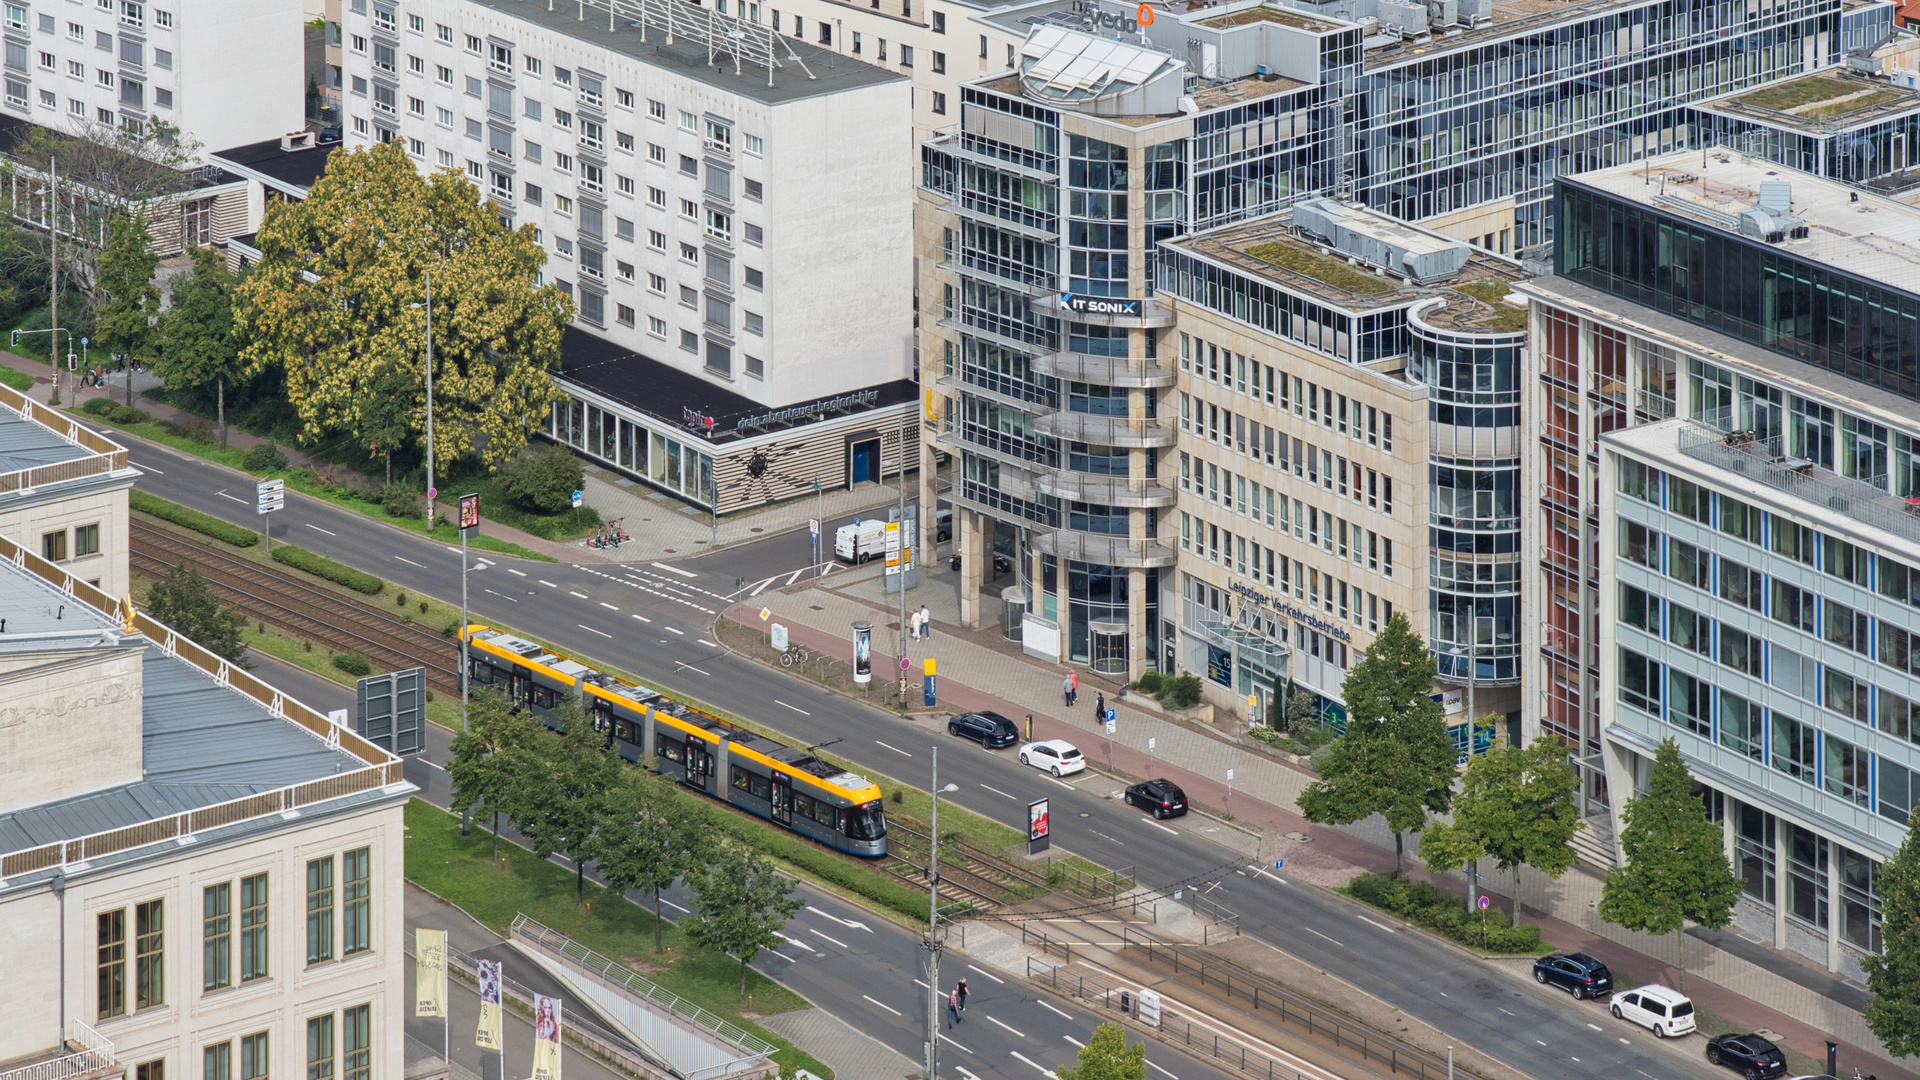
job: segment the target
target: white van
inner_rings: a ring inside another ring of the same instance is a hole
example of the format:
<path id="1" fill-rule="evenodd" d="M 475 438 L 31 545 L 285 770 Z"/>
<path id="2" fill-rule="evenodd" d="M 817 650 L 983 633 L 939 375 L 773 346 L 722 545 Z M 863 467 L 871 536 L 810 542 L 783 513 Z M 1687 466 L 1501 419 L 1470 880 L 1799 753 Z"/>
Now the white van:
<path id="1" fill-rule="evenodd" d="M 835 544 L 835 556 L 844 561 L 855 564 L 876 558 L 884 558 L 886 551 L 886 521 L 878 519 L 865 519 L 841 527 L 836 531 Z"/>
<path id="2" fill-rule="evenodd" d="M 1664 1038 L 1686 1035 L 1696 1030 L 1694 1003 L 1677 991 L 1654 983 L 1614 994 L 1610 1001 L 1610 1011 L 1614 1017 L 1629 1020 L 1642 1026 L 1651 1028 L 1657 1037 Z"/>

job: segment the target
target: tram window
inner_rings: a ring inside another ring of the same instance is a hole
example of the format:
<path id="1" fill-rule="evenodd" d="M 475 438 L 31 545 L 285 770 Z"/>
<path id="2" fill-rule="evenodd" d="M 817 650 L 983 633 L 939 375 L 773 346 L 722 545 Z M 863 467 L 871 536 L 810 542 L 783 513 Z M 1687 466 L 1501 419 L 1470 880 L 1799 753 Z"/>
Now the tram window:
<path id="1" fill-rule="evenodd" d="M 556 690 L 536 683 L 532 689 L 532 701 L 536 707 L 551 709 L 558 705 L 560 695 Z"/>
<path id="2" fill-rule="evenodd" d="M 772 793 L 771 783 L 768 778 L 748 773 L 748 790 L 755 797 L 771 801 Z"/>
<path id="3" fill-rule="evenodd" d="M 684 764 L 686 757 L 686 748 L 685 744 L 671 739 L 659 738 L 656 744 L 656 756 L 671 762 Z"/>
<path id="4" fill-rule="evenodd" d="M 477 683 L 483 685 L 487 685 L 493 682 L 492 670 L 491 666 L 482 660 L 475 658 L 470 660 L 470 668 L 469 677 L 470 683 Z"/>
<path id="5" fill-rule="evenodd" d="M 616 720 L 615 725 L 615 737 L 620 740 L 631 743 L 637 743 L 639 738 L 635 731 L 634 727 L 630 722 Z"/>

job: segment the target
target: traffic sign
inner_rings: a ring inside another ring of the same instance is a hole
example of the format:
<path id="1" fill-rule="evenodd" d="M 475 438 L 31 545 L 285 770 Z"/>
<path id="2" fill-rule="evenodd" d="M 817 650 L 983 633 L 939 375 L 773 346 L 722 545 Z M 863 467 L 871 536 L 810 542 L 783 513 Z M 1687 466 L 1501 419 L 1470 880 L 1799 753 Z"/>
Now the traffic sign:
<path id="1" fill-rule="evenodd" d="M 809 519 L 809 525 L 811 538 L 815 541 L 819 539 L 820 524 L 818 519 Z"/>
<path id="2" fill-rule="evenodd" d="M 284 509 L 285 502 L 285 479 L 265 480 L 257 484 L 257 513 L 262 515 Z"/>
<path id="3" fill-rule="evenodd" d="M 1490 897 L 1484 894 L 1477 898 L 1477 907 L 1483 911 L 1487 910 L 1491 904 Z"/>
<path id="4" fill-rule="evenodd" d="M 430 487 L 427 490 L 427 499 L 432 500 L 437 499 L 437 487 Z"/>
<path id="5" fill-rule="evenodd" d="M 767 621 L 770 617 L 771 613 L 769 608 L 765 608 L 763 607 L 759 614 L 762 621 Z"/>
<path id="6" fill-rule="evenodd" d="M 582 492 L 579 490 L 574 490 L 571 497 L 572 507 L 577 509 L 582 506 Z"/>

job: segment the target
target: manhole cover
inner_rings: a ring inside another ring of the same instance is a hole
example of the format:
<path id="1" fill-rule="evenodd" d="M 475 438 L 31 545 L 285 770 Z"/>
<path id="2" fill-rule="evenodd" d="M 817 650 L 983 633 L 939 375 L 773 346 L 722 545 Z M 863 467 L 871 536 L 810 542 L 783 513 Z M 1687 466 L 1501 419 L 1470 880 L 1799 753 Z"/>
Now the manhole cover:
<path id="1" fill-rule="evenodd" d="M 1311 837 L 1306 834 L 1296 831 L 1283 834 L 1287 839 L 1302 843 L 1311 841 Z"/>
<path id="2" fill-rule="evenodd" d="M 1764 1038 L 1774 1041 L 1784 1041 L 1785 1037 L 1781 1034 L 1768 1028 L 1758 1028 L 1754 1032 Z"/>
<path id="3" fill-rule="evenodd" d="M 762 528 L 754 527 L 749 529 L 751 533 L 760 533 L 764 531 Z"/>

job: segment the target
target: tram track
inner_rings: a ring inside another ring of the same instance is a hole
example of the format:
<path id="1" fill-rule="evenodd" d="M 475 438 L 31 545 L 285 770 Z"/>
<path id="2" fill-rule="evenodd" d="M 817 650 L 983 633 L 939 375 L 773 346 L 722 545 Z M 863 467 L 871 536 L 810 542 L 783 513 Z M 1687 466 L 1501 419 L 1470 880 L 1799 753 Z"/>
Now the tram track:
<path id="1" fill-rule="evenodd" d="M 234 605 L 247 617 L 339 651 L 359 653 L 379 668 L 393 670 L 423 667 L 429 687 L 457 698 L 459 691 L 458 641 L 418 625 L 400 620 L 375 607 L 303 581 L 291 574 L 235 556 L 195 540 L 135 519 L 130 525 L 131 568 L 158 579 L 184 561 L 192 564 L 222 602 Z"/>

